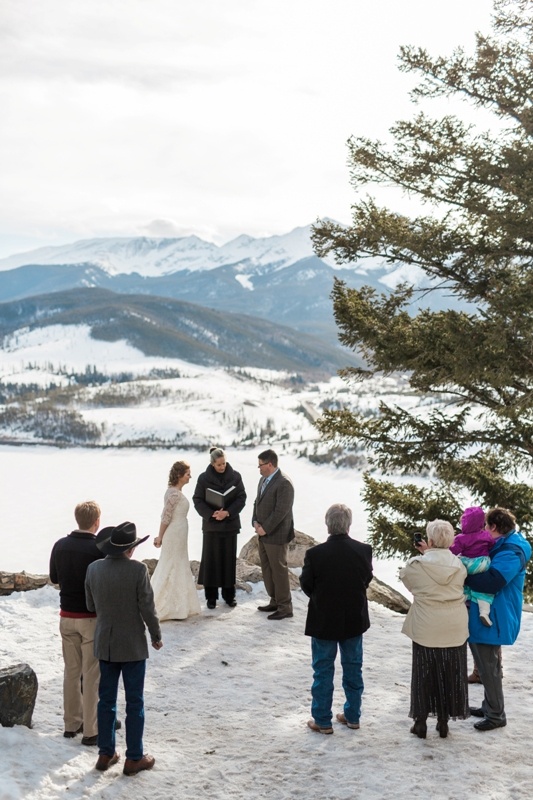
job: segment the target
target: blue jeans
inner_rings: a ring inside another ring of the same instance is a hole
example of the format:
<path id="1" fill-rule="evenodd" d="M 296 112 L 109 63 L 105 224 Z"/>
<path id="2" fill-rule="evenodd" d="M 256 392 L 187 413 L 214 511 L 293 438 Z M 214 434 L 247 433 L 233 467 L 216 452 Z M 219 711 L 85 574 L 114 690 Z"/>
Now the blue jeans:
<path id="1" fill-rule="evenodd" d="M 100 675 L 98 713 L 98 739 L 99 753 L 112 756 L 115 752 L 115 732 L 116 708 L 119 678 L 122 673 L 126 700 L 125 734 L 126 738 L 126 759 L 139 760 L 143 755 L 144 707 L 144 699 L 143 695 L 146 664 L 145 660 L 129 662 L 112 662 L 100 660 Z"/>
<path id="2" fill-rule="evenodd" d="M 363 645 L 362 635 L 340 641 L 311 638 L 313 675 L 311 712 L 314 720 L 320 727 L 330 727 L 332 719 L 332 706 L 334 683 L 335 662 L 338 646 L 340 650 L 343 675 L 342 683 L 346 699 L 343 710 L 346 720 L 351 723 L 359 723 L 361 710 L 361 698 L 364 687 L 362 675 Z"/>

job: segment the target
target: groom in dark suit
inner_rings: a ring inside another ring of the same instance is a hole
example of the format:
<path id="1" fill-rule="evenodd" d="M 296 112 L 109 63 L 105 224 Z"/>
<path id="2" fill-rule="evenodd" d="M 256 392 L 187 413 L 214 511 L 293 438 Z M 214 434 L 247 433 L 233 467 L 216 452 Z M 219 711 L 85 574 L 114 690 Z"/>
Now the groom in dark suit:
<path id="1" fill-rule="evenodd" d="M 258 465 L 261 477 L 259 482 L 257 495 L 254 505 L 252 522 L 258 537 L 258 547 L 261 566 L 265 587 L 270 597 L 269 603 L 257 610 L 270 613 L 268 619 L 279 620 L 293 616 L 293 612 L 287 561 L 288 544 L 295 536 L 292 510 L 294 498 L 294 488 L 289 478 L 279 470 L 277 454 L 272 450 L 266 450 L 258 456 Z"/>
<path id="2" fill-rule="evenodd" d="M 346 699 L 342 712 L 336 715 L 337 721 L 351 729 L 359 729 L 363 684 L 362 671 L 363 649 L 362 634 L 370 627 L 366 590 L 372 577 L 372 550 L 370 546 L 353 539 L 349 535 L 352 518 L 351 510 L 346 505 L 336 504 L 327 509 L 325 520 L 328 532 L 328 541 L 307 550 L 300 579 L 301 589 L 310 597 L 305 632 L 311 638 L 313 674 L 311 716 L 308 724 L 310 729 L 319 733 L 332 734 L 332 705 L 334 685 L 333 681 L 337 649 L 340 649 L 343 678 L 342 683 Z"/>

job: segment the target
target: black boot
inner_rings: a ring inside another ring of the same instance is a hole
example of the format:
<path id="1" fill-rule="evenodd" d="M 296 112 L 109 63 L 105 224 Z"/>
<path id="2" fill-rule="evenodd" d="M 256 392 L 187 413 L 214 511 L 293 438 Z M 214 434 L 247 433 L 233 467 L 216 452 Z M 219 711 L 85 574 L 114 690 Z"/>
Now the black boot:
<path id="1" fill-rule="evenodd" d="M 235 597 L 235 587 L 233 586 L 231 587 L 222 587 L 222 596 L 227 605 L 231 607 L 235 607 L 237 605 Z"/>
<path id="2" fill-rule="evenodd" d="M 442 719 L 438 719 L 436 726 L 436 730 L 439 732 L 440 738 L 446 738 L 448 734 L 448 724 L 447 720 Z"/>
<path id="3" fill-rule="evenodd" d="M 204 586 L 204 592 L 207 603 L 207 609 L 215 609 L 218 598 L 218 587 L 210 587 Z"/>
<path id="4" fill-rule="evenodd" d="M 415 719 L 414 723 L 410 730 L 410 732 L 416 735 L 420 738 L 425 739 L 427 734 L 427 726 L 426 719 Z"/>

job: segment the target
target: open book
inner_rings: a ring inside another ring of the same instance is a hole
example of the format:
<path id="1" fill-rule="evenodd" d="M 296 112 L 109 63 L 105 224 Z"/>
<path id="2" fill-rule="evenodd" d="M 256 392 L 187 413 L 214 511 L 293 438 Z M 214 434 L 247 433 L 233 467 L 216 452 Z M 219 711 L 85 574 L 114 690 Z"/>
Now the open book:
<path id="1" fill-rule="evenodd" d="M 205 499 L 208 504 L 214 508 L 221 509 L 225 509 L 225 503 L 230 493 L 234 491 L 236 487 L 232 486 L 223 493 L 210 488 L 206 488 Z"/>

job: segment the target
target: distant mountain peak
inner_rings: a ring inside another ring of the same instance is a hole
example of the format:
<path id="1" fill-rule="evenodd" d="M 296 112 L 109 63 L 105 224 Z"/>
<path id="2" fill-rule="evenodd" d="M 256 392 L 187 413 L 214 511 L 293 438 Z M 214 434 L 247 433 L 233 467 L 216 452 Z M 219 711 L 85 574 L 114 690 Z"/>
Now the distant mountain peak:
<path id="1" fill-rule="evenodd" d="M 179 238 L 142 236 L 134 237 L 117 237 L 85 239 L 66 245 L 44 247 L 33 251 L 21 253 L 0 260 L 0 271 L 31 265 L 86 264 L 101 268 L 112 275 L 137 273 L 144 277 L 158 277 L 185 270 L 193 271 L 213 269 L 224 265 L 246 263 L 247 268 L 271 266 L 277 268 L 287 266 L 313 254 L 310 236 L 310 225 L 293 229 L 289 233 L 255 238 L 244 233 L 221 246 L 204 240 L 194 234 Z"/>
<path id="2" fill-rule="evenodd" d="M 225 246 L 240 247 L 245 247 L 249 245 L 254 241 L 254 237 L 247 234 L 242 234 L 237 237 L 227 242 Z"/>

